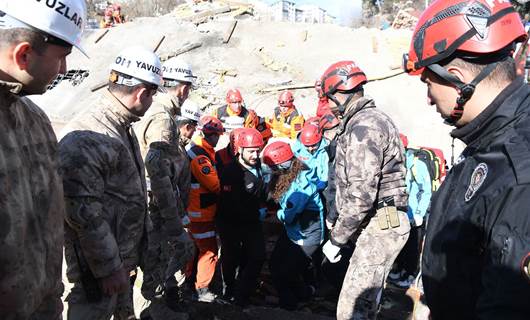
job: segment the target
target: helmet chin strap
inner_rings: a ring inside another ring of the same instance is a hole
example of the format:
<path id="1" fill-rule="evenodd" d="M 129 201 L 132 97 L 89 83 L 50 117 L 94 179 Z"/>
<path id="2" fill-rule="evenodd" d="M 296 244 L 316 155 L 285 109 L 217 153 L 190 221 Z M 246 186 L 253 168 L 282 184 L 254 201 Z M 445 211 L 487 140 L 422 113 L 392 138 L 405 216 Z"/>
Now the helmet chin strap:
<path id="1" fill-rule="evenodd" d="M 473 95 L 477 85 L 489 75 L 494 70 L 498 63 L 499 62 L 493 62 L 495 63 L 488 64 L 471 82 L 467 83 L 462 82 L 459 78 L 449 72 L 439 64 L 433 64 L 425 67 L 446 81 L 452 84 L 459 90 L 460 94 L 456 101 L 456 104 L 452 111 L 450 117 L 446 121 L 448 124 L 453 125 L 462 117 L 465 104 L 470 100 Z"/>
<path id="2" fill-rule="evenodd" d="M 355 92 L 351 92 L 349 93 L 345 93 L 348 94 L 348 98 L 346 100 L 342 105 L 338 100 L 334 95 L 335 94 L 327 93 L 326 96 L 335 103 L 337 109 L 341 115 L 343 115 L 346 109 L 346 106 L 350 103 L 353 98 L 355 94 Z"/>

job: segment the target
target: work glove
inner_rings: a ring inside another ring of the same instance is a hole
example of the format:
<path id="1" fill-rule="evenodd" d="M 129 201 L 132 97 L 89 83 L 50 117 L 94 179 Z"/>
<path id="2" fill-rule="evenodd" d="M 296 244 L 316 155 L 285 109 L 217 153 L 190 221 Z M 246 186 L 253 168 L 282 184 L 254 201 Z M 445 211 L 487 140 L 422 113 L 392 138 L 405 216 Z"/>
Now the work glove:
<path id="1" fill-rule="evenodd" d="M 263 207 L 259 209 L 259 217 L 260 221 L 264 221 L 267 215 L 267 207 Z"/>
<path id="2" fill-rule="evenodd" d="M 327 258 L 331 263 L 336 263 L 340 261 L 341 257 L 340 251 L 340 247 L 334 245 L 329 239 L 324 245 L 322 249 L 323 252 Z"/>

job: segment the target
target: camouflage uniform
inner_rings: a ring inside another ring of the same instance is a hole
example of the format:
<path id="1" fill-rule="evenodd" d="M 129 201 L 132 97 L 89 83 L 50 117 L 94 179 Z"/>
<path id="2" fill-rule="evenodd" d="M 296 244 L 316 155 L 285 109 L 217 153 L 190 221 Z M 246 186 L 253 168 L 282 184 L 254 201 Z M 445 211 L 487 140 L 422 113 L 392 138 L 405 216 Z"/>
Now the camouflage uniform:
<path id="1" fill-rule="evenodd" d="M 64 288 L 61 279 L 64 213 L 64 206 L 62 184 L 58 174 L 57 141 L 49 120 L 43 111 L 28 99 L 20 97 L 22 84 L 0 81 L 0 124 L 3 130 L 0 136 L 0 209 L 1 217 L 0 240 L 0 318 L 8 320 L 15 319 L 60 319 L 62 308 L 61 296 Z"/>
<path id="2" fill-rule="evenodd" d="M 179 146 L 179 132 L 175 117 L 178 111 L 178 104 L 167 94 L 158 96 L 144 117 L 135 127 L 136 132 L 139 137 L 142 153 L 145 158 L 145 163 L 150 189 L 149 210 L 151 219 L 153 223 L 153 232 L 149 243 L 148 256 L 145 260 L 142 293 L 146 299 L 152 300 L 155 295 L 165 286 L 176 286 L 174 274 L 178 271 L 184 269 L 189 260 L 193 258 L 195 248 L 193 242 L 183 227 L 181 218 L 185 217 L 191 178 L 189 159 L 184 149 Z M 182 285 L 185 279 L 183 272 L 179 271 L 177 281 L 178 285 Z"/>
<path id="3" fill-rule="evenodd" d="M 404 150 L 400 142 L 398 130 L 387 115 L 376 109 L 373 100 L 364 97 L 350 103 L 347 107 L 336 137 L 336 155 L 330 171 L 331 190 L 337 190 L 328 205 L 331 212 L 336 212 L 336 220 L 330 234 L 330 239 L 334 245 L 342 246 L 353 240 L 356 244 L 340 295 L 337 310 L 337 319 L 375 319 L 378 303 L 384 282 L 391 266 L 407 239 L 410 227 L 406 213 L 407 199 L 405 184 Z M 376 212 L 378 201 L 392 198 L 398 210 L 399 226 L 382 230 L 379 225 Z"/>
<path id="4" fill-rule="evenodd" d="M 88 266 L 95 279 L 106 277 L 122 267 L 128 272 L 136 269 L 140 261 L 142 248 L 145 242 L 146 231 L 151 227 L 147 211 L 146 186 L 143 163 L 137 141 L 130 124 L 140 119 L 131 113 L 108 91 L 104 91 L 101 97 L 83 113 L 65 127 L 64 132 L 69 132 L 60 142 L 60 163 L 64 186 L 66 207 L 65 255 L 67 264 L 67 274 L 69 281 L 74 283 L 74 288 L 67 298 L 69 304 L 68 317 L 72 319 L 109 319 L 114 313 L 114 319 L 127 319 L 132 313 L 132 291 L 111 296 L 103 296 L 99 302 L 92 303 L 88 302 L 83 287 L 80 261 Z"/>

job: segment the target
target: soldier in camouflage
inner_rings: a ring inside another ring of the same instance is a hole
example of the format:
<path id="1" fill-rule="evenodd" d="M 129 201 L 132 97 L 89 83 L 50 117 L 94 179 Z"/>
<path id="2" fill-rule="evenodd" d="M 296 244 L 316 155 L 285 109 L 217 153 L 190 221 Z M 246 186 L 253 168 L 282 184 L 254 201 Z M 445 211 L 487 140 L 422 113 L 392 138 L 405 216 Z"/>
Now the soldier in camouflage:
<path id="1" fill-rule="evenodd" d="M 149 107 L 161 81 L 161 67 L 159 58 L 151 51 L 138 47 L 131 47 L 120 53 L 116 59 L 111 72 L 109 86 L 94 103 L 65 127 L 63 137 L 59 145 L 61 174 L 63 178 L 66 207 L 66 233 L 65 254 L 67 265 L 67 277 L 75 285 L 67 298 L 69 319 L 110 319 L 113 315 L 116 320 L 135 319 L 132 300 L 132 287 L 129 281 L 129 275 L 141 262 L 143 250 L 151 224 L 147 212 L 147 196 L 143 162 L 141 158 L 138 142 L 131 127 L 132 123 L 138 121 Z M 149 69 L 136 66 L 151 65 Z"/>
<path id="2" fill-rule="evenodd" d="M 163 304 L 159 306 L 152 306 L 142 314 L 149 313 L 152 319 L 162 318 L 169 319 L 172 311 L 181 311 L 182 294 L 179 288 L 184 284 L 186 264 L 193 258 L 195 247 L 193 241 L 184 228 L 182 219 L 186 225 L 186 210 L 191 181 L 190 163 L 186 152 L 180 145 L 180 128 L 183 127 L 182 135 L 191 137 L 201 115 L 191 113 L 191 118 L 189 108 L 181 106 L 187 98 L 194 77 L 188 64 L 174 57 L 163 64 L 163 77 L 166 93 L 160 93 L 156 96 L 153 104 L 141 121 L 134 127 L 140 142 L 142 156 L 145 160 L 149 197 L 149 213 L 154 226 L 143 270 L 144 274 L 142 288 L 142 295 L 154 304 Z M 163 312 L 166 306 L 170 309 Z"/>
<path id="3" fill-rule="evenodd" d="M 337 307 L 337 319 L 375 319 L 384 283 L 393 262 L 408 238 L 410 227 L 406 213 L 407 199 L 405 184 L 404 152 L 396 126 L 388 116 L 375 108 L 374 101 L 363 95 L 363 85 L 367 80 L 365 74 L 351 61 L 342 61 L 331 66 L 322 77 L 322 89 L 330 101 L 330 105 L 335 114 L 342 118 L 334 140 L 336 153 L 330 168 L 330 190 L 335 190 L 334 194 L 327 193 L 329 215 L 326 224 L 331 227 L 329 240 L 323 247 L 324 253 L 331 263 L 340 260 L 340 248 L 350 241 L 355 242 L 355 248 L 344 280 Z"/>
<path id="4" fill-rule="evenodd" d="M 30 320 L 60 319 L 63 308 L 61 298 L 64 288 L 61 277 L 64 236 L 64 201 L 62 183 L 58 173 L 57 140 L 50 121 L 43 110 L 25 96 L 43 94 L 57 74 L 67 72 L 66 59 L 74 45 L 78 47 L 84 25 L 77 26 L 43 3 L 28 0 L 0 1 L 0 124 L 2 131 L 0 138 L 0 248 L 0 319 L 11 320 Z M 81 0 L 64 0 L 63 4 L 70 8 L 70 13 L 85 21 L 87 4 Z"/>

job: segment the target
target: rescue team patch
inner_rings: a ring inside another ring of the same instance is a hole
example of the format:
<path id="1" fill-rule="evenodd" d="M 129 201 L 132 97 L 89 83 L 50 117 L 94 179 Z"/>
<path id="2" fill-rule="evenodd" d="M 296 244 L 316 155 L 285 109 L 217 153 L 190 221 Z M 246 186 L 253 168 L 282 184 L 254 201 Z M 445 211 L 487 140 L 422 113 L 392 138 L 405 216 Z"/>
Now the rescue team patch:
<path id="1" fill-rule="evenodd" d="M 525 256 L 527 257 L 523 258 L 521 265 L 521 269 L 525 278 L 530 282 L 530 252 Z"/>
<path id="2" fill-rule="evenodd" d="M 476 192 L 481 186 L 485 180 L 487 176 L 488 172 L 488 166 L 484 163 L 480 163 L 474 170 L 471 176 L 470 183 L 470 184 L 465 194 L 465 200 L 466 202 L 470 201 L 473 196 L 474 196 Z"/>
<path id="3" fill-rule="evenodd" d="M 206 166 L 204 166 L 201 168 L 201 172 L 206 175 L 210 173 L 211 171 L 210 167 Z"/>

